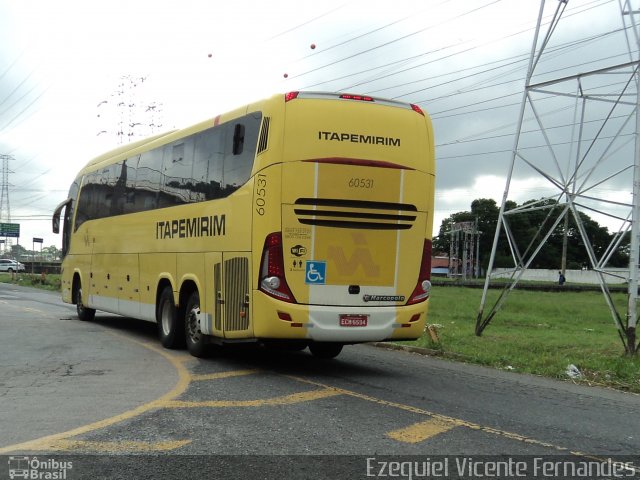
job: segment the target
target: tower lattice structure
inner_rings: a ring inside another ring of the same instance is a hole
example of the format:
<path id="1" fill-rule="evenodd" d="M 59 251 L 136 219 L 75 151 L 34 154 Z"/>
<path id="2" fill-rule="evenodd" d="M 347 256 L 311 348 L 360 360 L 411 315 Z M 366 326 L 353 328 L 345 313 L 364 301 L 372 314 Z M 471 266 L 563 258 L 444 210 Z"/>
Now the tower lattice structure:
<path id="1" fill-rule="evenodd" d="M 1 189 L 0 196 L 0 223 L 11 223 L 10 203 L 9 194 L 9 172 L 10 174 L 9 163 L 14 158 L 10 155 L 2 154 L 4 155 L 0 155 L 0 159 L 2 162 L 2 169 L 0 189 Z M 6 237 L 4 245 L 5 249 L 10 246 L 11 239 Z"/>

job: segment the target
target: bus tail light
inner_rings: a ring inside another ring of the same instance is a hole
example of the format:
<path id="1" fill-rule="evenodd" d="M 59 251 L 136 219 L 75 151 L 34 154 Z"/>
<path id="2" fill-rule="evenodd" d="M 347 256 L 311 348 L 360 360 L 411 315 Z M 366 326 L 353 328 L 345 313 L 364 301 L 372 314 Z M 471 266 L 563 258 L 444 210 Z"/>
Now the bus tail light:
<path id="1" fill-rule="evenodd" d="M 430 294 L 431 284 L 430 280 L 432 244 L 431 240 L 425 239 L 424 243 L 419 275 L 417 284 L 412 294 L 407 302 L 407 305 L 415 304 L 426 300 Z"/>
<path id="2" fill-rule="evenodd" d="M 259 289 L 265 293 L 275 298 L 288 302 L 294 303 L 295 299 L 288 286 L 285 277 L 285 270 L 282 249 L 282 237 L 281 232 L 275 232 L 270 234 L 266 237 L 262 255 L 259 283 Z"/>

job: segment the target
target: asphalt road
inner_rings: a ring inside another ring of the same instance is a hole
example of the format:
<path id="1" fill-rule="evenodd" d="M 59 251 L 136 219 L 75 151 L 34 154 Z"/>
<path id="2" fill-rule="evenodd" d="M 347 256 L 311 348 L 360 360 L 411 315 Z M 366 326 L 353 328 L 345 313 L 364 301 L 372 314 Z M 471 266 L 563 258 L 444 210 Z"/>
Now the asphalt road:
<path id="1" fill-rule="evenodd" d="M 196 359 L 184 351 L 163 350 L 155 338 L 156 325 L 99 313 L 91 323 L 76 321 L 74 306 L 62 304 L 57 294 L 0 283 L 0 456 L 0 479 L 21 472 L 37 455 L 38 461 L 29 467 L 49 474 L 63 466 L 67 478 L 245 478 L 250 471 L 257 478 L 418 478 L 429 472 L 432 478 L 475 478 L 496 462 L 527 462 L 524 477 L 508 475 L 500 478 L 540 478 L 546 464 L 533 465 L 539 459 L 556 459 L 549 472 L 556 474 L 567 465 L 614 465 L 625 478 L 640 478 L 630 465 L 638 466 L 640 396 L 451 362 L 422 355 L 364 345 L 347 347 L 335 361 L 320 361 L 306 352 L 276 352 L 247 347 L 229 351 L 217 358 Z M 431 471 L 391 470 L 395 462 L 407 469 L 420 466 Z M 438 475 L 438 468 L 447 466 L 447 476 Z M 459 460 L 468 460 L 461 473 Z"/>

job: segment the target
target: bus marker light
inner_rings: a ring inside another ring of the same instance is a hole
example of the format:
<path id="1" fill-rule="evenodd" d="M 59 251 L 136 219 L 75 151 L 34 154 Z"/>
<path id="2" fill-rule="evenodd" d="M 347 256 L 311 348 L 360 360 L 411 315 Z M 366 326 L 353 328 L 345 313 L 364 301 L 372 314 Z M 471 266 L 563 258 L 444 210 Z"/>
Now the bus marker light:
<path id="1" fill-rule="evenodd" d="M 299 92 L 297 91 L 292 91 L 294 92 L 289 92 L 285 94 L 285 102 L 288 102 L 297 98 L 299 94 Z M 284 74 L 286 75 L 285 77 L 286 79 L 288 75 Z"/>
<path id="2" fill-rule="evenodd" d="M 289 313 L 284 312 L 280 311 L 277 311 L 278 317 L 282 320 L 291 322 L 292 320 L 292 319 Z"/>
<path id="3" fill-rule="evenodd" d="M 376 101 L 371 97 L 369 96 L 357 95 L 347 94 L 344 94 L 340 95 L 341 100 L 342 99 L 351 100 L 363 101 L 372 102 Z"/>
<path id="4" fill-rule="evenodd" d="M 416 112 L 422 115 L 423 116 L 425 116 L 424 111 L 418 105 L 412 104 L 411 103 L 411 108 Z"/>
<path id="5" fill-rule="evenodd" d="M 291 327 L 295 327 L 299 328 L 303 327 L 303 324 L 301 323 L 291 323 Z"/>

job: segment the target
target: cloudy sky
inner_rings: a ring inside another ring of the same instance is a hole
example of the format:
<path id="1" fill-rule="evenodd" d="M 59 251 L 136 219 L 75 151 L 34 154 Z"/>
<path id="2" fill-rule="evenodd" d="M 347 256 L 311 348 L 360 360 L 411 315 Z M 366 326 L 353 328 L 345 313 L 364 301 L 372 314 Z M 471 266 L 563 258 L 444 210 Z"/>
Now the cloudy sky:
<path id="1" fill-rule="evenodd" d="M 148 134 L 152 123 L 162 129 L 184 126 L 274 93 L 303 89 L 361 93 L 419 104 L 432 115 L 436 135 L 437 179 L 435 232 L 446 215 L 467 209 L 475 198 L 494 198 L 500 204 L 511 156 L 526 72 L 540 5 L 537 0 L 326 0 L 322 2 L 291 0 L 217 2 L 146 0 L 59 0 L 0 0 L 0 155 L 10 155 L 9 193 L 11 221 L 22 225 L 20 243 L 31 249 L 31 237 L 44 237 L 44 245 L 60 245 L 61 239 L 50 232 L 50 215 L 57 204 L 63 200 L 76 173 L 90 158 L 131 136 Z M 536 71 L 540 79 L 558 78 L 630 61 L 618 0 L 570 0 Z M 626 113 L 605 103 L 587 110 L 596 120 L 587 121 L 582 144 L 574 142 L 578 108 L 574 99 L 543 94 L 535 110 L 528 109 L 521 139 L 534 155 L 542 143 L 573 145 L 556 155 L 572 157 L 579 145 L 586 152 L 591 137 L 628 137 L 636 122 L 601 128 L 598 120 L 608 116 L 624 120 Z M 596 186 L 589 194 L 629 203 L 632 182 L 630 171 L 602 182 L 618 165 L 586 176 Z M 516 171 L 509 197 L 518 202 L 551 194 L 550 183 L 529 167 Z M 623 72 L 616 72 L 608 77 L 580 85 L 607 96 L 620 90 Z M 631 144 L 609 144 L 592 145 L 593 152 L 616 158 L 627 155 Z M 118 134 L 123 109 L 118 103 L 132 104 L 133 126 Z M 559 1 L 547 0 L 543 23 L 550 23 Z M 575 91 L 576 83 L 565 82 L 565 93 Z M 547 121 L 548 136 L 535 132 Z M 570 176 L 563 162 L 561 157 L 559 170 Z"/>

